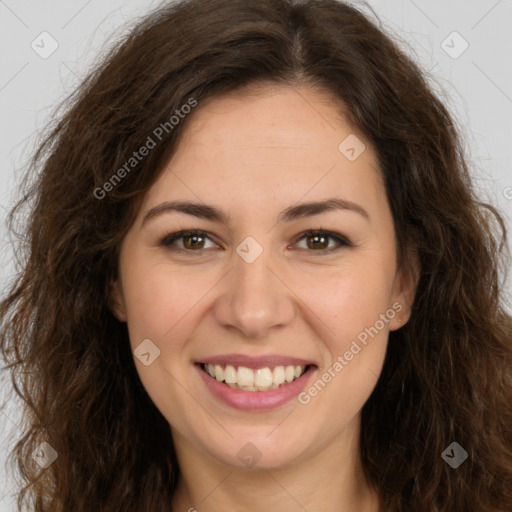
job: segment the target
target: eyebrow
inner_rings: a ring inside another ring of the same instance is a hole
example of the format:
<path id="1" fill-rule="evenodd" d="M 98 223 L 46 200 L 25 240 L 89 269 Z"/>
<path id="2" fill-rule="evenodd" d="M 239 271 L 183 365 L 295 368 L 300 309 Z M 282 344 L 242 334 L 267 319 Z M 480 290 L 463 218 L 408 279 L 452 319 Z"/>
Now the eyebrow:
<path id="1" fill-rule="evenodd" d="M 351 201 L 339 198 L 331 198 L 326 200 L 306 203 L 302 203 L 289 207 L 279 214 L 278 219 L 278 223 L 289 222 L 302 218 L 317 215 L 325 212 L 337 210 L 342 210 L 355 212 L 363 217 L 367 220 L 371 220 L 368 212 L 360 205 Z M 229 224 L 231 216 L 225 212 L 214 206 L 187 201 L 169 201 L 160 204 L 148 211 L 144 217 L 142 225 L 164 214 L 174 212 L 178 212 L 215 222 Z"/>

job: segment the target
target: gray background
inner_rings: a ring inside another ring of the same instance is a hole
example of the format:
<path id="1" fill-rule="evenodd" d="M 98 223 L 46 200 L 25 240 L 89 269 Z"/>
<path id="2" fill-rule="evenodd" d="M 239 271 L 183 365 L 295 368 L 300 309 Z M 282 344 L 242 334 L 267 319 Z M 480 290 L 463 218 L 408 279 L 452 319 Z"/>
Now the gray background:
<path id="1" fill-rule="evenodd" d="M 509 229 L 512 225 L 512 40 L 511 32 L 512 0 L 368 0 L 390 35 L 401 40 L 400 46 L 427 70 L 431 86 L 444 100 L 461 130 L 470 164 L 482 197 L 497 205 L 506 216 Z M 98 57 L 108 39 L 112 43 L 128 31 L 138 17 L 159 4 L 155 1 L 133 0 L 102 2 L 98 0 L 47 0 L 43 3 L 32 0 L 0 0 L 0 245 L 0 291 L 15 272 L 4 224 L 6 212 L 17 192 L 17 182 L 27 158 L 36 144 L 39 130 L 44 127 L 57 103 L 70 93 Z M 0 511 L 15 512 L 13 472 L 5 466 L 5 454 L 19 434 L 19 405 L 12 398 L 0 415 Z M 2 389 L 9 385 L 7 371 L 0 373 Z M 507 298 L 510 310 L 510 278 L 507 287 Z M 57 49 L 48 56 L 53 44 Z M 363 7 L 372 18 L 372 12 Z"/>

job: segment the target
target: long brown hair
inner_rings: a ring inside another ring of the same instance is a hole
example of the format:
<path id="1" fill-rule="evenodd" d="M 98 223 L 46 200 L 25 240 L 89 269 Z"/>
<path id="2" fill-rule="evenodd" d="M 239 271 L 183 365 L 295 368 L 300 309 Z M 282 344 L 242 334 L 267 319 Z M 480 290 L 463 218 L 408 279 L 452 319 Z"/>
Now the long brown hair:
<path id="1" fill-rule="evenodd" d="M 333 109 L 342 107 L 349 121 L 368 137 L 376 150 L 396 228 L 399 265 L 407 266 L 415 249 L 422 269 L 409 323 L 391 335 L 384 367 L 373 394 L 363 408 L 361 454 L 367 479 L 377 490 L 387 511 L 511 512 L 512 505 L 512 320 L 503 307 L 501 273 L 506 265 L 506 229 L 500 212 L 476 197 L 456 125 L 442 102 L 431 91 L 421 70 L 386 33 L 358 9 L 334 0 L 192 0 L 164 5 L 141 20 L 121 43 L 113 47 L 71 96 L 27 166 L 27 189 L 11 212 L 10 225 L 14 232 L 20 224 L 19 273 L 0 306 L 2 356 L 11 370 L 14 389 L 24 403 L 23 435 L 10 454 L 25 482 L 18 496 L 18 507 L 27 502 L 35 512 L 167 511 L 179 476 L 169 425 L 143 388 L 135 368 L 126 327 L 111 314 L 107 298 L 109 281 L 116 276 L 120 242 L 132 223 L 139 201 L 169 160 L 187 123 L 186 115 L 170 128 L 170 117 L 195 100 L 199 109 L 203 101 L 252 83 L 309 84 L 334 96 Z M 454 441 L 468 453 L 468 459 L 455 470 L 440 455 Z M 59 456 L 45 470 L 35 463 L 31 454 L 46 441 Z M 151 135 L 156 145 L 144 158 L 125 165 Z M 154 131 L 163 125 L 160 141 Z"/>

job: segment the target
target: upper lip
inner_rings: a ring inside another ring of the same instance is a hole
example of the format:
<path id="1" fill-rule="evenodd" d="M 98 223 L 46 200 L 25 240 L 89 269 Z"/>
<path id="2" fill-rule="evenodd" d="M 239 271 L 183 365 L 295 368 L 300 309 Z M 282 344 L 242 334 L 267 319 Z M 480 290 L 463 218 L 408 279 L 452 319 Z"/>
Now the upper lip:
<path id="1" fill-rule="evenodd" d="M 254 369 L 266 367 L 285 366 L 303 366 L 314 365 L 314 362 L 300 358 L 283 355 L 250 356 L 239 354 L 225 354 L 205 358 L 197 361 L 197 363 L 241 366 Z"/>

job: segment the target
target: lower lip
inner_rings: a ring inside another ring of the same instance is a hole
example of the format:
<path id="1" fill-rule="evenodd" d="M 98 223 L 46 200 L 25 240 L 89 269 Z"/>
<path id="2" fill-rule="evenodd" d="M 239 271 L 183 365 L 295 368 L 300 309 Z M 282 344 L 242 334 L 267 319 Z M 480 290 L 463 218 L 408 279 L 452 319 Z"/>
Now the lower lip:
<path id="1" fill-rule="evenodd" d="M 206 372 L 202 368 L 201 364 L 195 365 L 207 387 L 213 395 L 228 405 L 237 409 L 250 410 L 263 410 L 276 408 L 288 402 L 298 395 L 304 388 L 308 380 L 316 370 L 316 366 L 310 366 L 305 373 L 295 380 L 289 383 L 282 385 L 278 388 L 266 391 L 246 391 L 232 388 L 226 384 L 220 382 L 213 378 Z"/>

